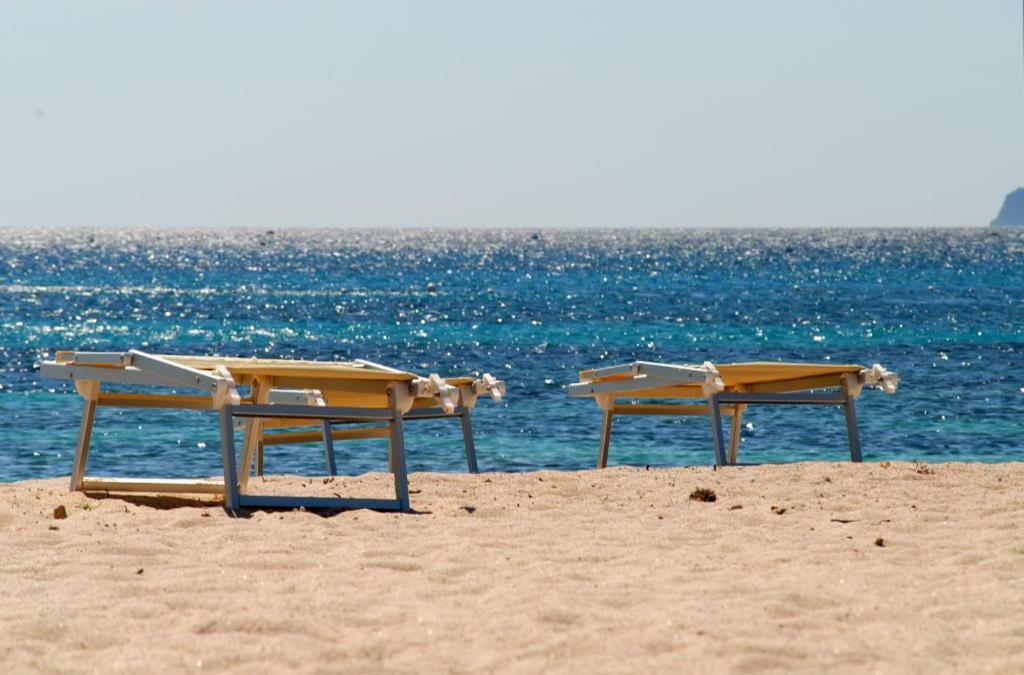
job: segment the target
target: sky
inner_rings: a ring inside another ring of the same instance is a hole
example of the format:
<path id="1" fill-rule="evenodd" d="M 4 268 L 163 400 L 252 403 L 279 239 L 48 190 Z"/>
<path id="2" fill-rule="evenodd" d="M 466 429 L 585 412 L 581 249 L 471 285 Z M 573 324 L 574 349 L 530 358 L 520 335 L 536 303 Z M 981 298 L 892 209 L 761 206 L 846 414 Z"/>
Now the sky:
<path id="1" fill-rule="evenodd" d="M 994 218 L 1006 193 L 1024 184 L 1024 81 L 1021 0 L 835 1 L 515 2 L 12 2 L 0 0 L 0 226 L 499 227 L 657 227 L 980 226 Z"/>

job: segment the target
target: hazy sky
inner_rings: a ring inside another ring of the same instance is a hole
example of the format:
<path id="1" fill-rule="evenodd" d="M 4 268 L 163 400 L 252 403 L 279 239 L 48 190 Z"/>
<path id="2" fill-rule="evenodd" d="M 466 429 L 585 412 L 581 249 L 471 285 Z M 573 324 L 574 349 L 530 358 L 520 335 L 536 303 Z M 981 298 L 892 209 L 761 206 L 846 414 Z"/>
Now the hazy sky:
<path id="1" fill-rule="evenodd" d="M 80 3 L 0 2 L 0 226 L 97 224 L 305 226 L 876 226 L 983 225 L 994 217 L 1006 192 L 1024 184 L 1024 81 L 1021 40 L 1021 0 L 614 2 Z"/>

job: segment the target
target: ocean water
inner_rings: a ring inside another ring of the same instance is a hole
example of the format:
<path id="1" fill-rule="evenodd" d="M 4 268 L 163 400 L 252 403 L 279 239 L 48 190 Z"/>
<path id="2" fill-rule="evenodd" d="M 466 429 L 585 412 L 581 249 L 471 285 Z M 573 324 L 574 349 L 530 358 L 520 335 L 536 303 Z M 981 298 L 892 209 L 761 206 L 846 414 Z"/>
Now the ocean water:
<path id="1" fill-rule="evenodd" d="M 60 349 L 118 350 L 328 359 L 363 358 L 427 374 L 494 373 L 509 385 L 505 402 L 480 401 L 474 417 L 481 470 L 588 469 L 596 459 L 601 414 L 593 401 L 568 399 L 565 388 L 579 369 L 637 359 L 673 361 L 804 360 L 883 364 L 902 376 L 896 396 L 865 390 L 857 406 L 865 460 L 1024 461 L 1024 229 L 906 230 L 453 231 L 259 230 L 163 231 L 144 228 L 130 232 L 87 230 L 0 231 L 0 481 L 67 475 L 70 469 L 82 402 L 66 383 L 40 380 L 36 364 Z M 211 413 L 99 409 L 89 472 L 190 477 L 220 473 L 217 421 Z M 848 459 L 843 416 L 839 408 L 772 407 L 749 410 L 741 451 L 744 462 Z M 618 418 L 613 437 L 610 463 L 665 466 L 712 463 L 706 418 Z M 465 467 L 458 424 L 445 420 L 409 423 L 406 436 L 411 470 L 462 471 Z M 267 472 L 322 474 L 322 453 L 315 444 L 267 448 Z M 338 444 L 340 469 L 344 474 L 386 469 L 386 446 L 382 440 Z"/>

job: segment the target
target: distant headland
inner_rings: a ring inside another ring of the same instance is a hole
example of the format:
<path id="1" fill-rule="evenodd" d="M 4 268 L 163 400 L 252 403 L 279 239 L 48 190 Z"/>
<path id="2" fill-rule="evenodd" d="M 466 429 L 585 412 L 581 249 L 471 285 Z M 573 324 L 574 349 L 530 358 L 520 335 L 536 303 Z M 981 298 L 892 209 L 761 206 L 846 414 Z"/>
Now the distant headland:
<path id="1" fill-rule="evenodd" d="M 1008 194 L 1005 199 L 1002 207 L 995 220 L 991 222 L 991 226 L 1024 226 L 1024 188 L 1020 188 Z"/>

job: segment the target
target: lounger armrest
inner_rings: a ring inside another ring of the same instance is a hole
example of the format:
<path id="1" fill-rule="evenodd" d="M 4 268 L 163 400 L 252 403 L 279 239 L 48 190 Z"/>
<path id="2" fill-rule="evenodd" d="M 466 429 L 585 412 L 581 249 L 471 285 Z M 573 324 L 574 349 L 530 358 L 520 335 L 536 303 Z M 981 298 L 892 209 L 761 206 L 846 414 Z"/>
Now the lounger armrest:
<path id="1" fill-rule="evenodd" d="M 124 353 L 102 352 L 80 352 L 62 353 L 62 361 L 45 361 L 40 366 L 41 377 L 49 379 L 67 379 L 77 382 L 105 382 L 128 385 L 184 387 L 194 388 L 210 393 L 214 409 L 219 409 L 225 405 L 237 405 L 240 399 L 235 383 L 229 371 L 222 366 L 215 367 L 212 372 L 203 371 L 171 362 L 164 358 L 133 350 Z"/>
<path id="2" fill-rule="evenodd" d="M 581 371 L 581 380 L 601 380 L 609 378 L 636 377 L 640 375 L 646 375 L 652 378 L 672 380 L 680 384 L 689 383 L 701 383 L 705 381 L 710 363 L 706 362 L 700 366 L 690 365 L 667 364 L 645 361 L 636 361 L 630 363 L 608 366 L 588 371 Z M 586 378 L 582 373 L 587 373 Z"/>
<path id="3" fill-rule="evenodd" d="M 709 398 L 725 389 L 724 382 L 717 368 L 710 362 L 706 362 L 700 366 L 661 364 L 640 361 L 618 366 L 611 366 L 593 371 L 594 377 L 588 378 L 580 377 L 582 381 L 568 385 L 568 393 L 570 397 L 581 397 L 620 393 L 625 392 L 641 393 L 646 389 L 653 389 L 675 387 L 685 385 L 700 386 L 703 397 Z"/>

